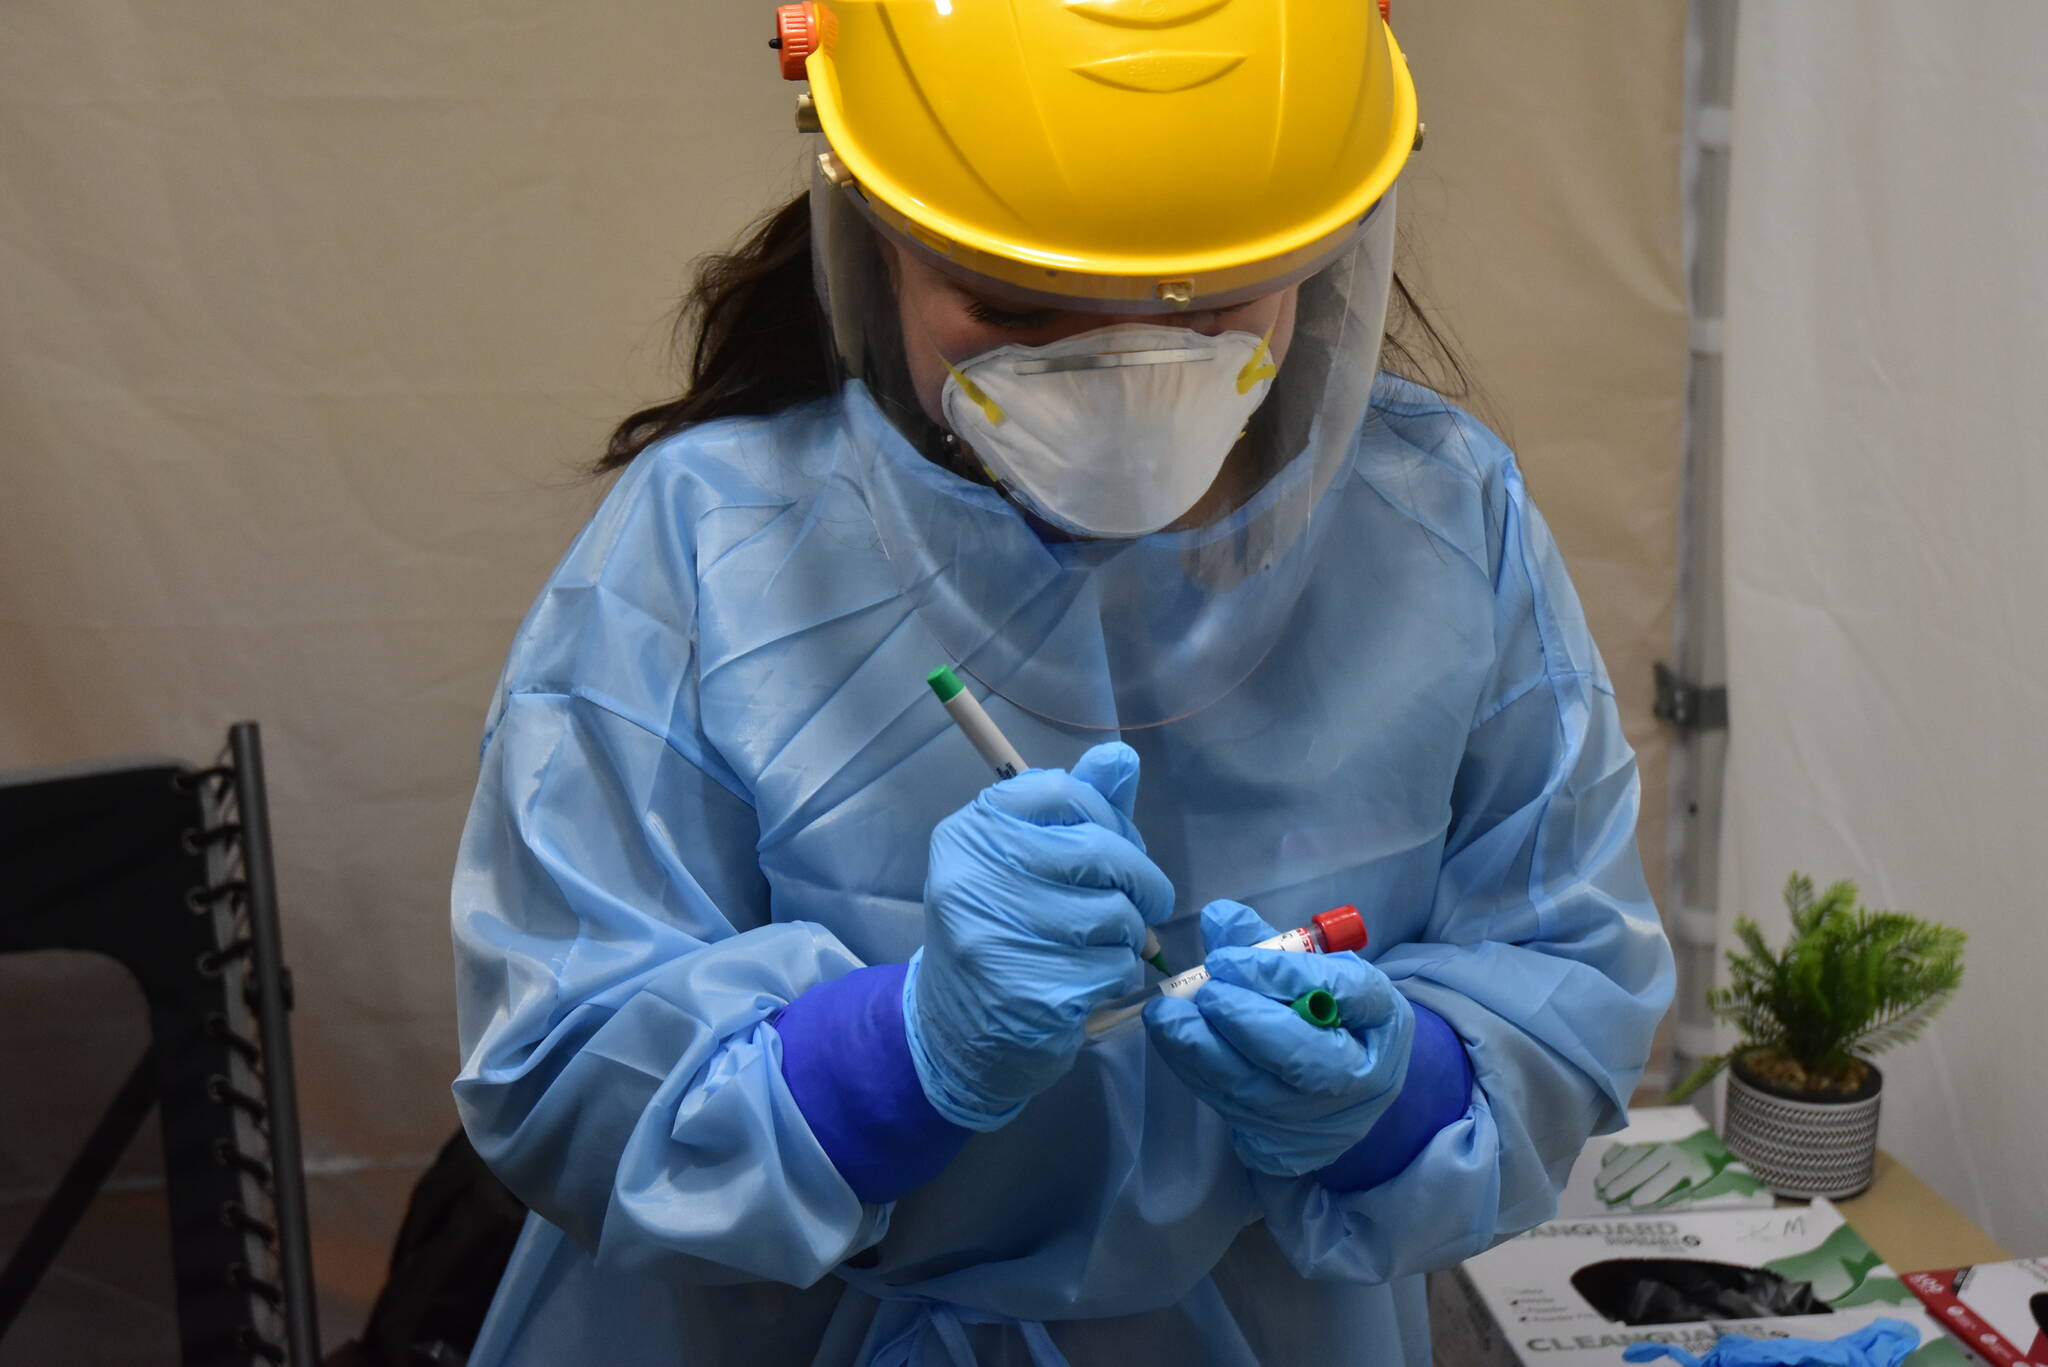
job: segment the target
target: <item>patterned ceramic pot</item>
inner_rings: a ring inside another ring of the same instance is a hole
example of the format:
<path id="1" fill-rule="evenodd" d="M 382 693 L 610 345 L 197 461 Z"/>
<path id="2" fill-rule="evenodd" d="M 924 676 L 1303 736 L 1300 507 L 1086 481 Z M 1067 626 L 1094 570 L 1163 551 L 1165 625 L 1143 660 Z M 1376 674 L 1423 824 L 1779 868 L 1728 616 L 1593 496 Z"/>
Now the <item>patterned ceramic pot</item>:
<path id="1" fill-rule="evenodd" d="M 1781 1088 L 1759 1077 L 1739 1056 L 1730 1066 L 1724 1110 L 1726 1144 L 1775 1193 L 1784 1197 L 1844 1199 L 1865 1190 L 1873 1178 L 1883 1074 L 1873 1065 L 1863 1086 L 1856 1093 L 1823 1099 Z"/>

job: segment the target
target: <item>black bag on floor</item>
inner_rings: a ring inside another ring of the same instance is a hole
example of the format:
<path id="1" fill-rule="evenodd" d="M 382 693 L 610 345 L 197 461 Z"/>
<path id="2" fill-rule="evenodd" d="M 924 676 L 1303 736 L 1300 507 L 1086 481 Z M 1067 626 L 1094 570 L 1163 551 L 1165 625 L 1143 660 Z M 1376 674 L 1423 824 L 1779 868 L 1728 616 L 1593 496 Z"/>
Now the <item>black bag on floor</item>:
<path id="1" fill-rule="evenodd" d="M 361 1338 L 328 1356 L 325 1367 L 461 1367 L 471 1351 L 524 1222 L 526 1209 L 483 1163 L 464 1134 L 458 1130 L 414 1189 L 394 1248 L 387 1283 L 376 1300 Z"/>

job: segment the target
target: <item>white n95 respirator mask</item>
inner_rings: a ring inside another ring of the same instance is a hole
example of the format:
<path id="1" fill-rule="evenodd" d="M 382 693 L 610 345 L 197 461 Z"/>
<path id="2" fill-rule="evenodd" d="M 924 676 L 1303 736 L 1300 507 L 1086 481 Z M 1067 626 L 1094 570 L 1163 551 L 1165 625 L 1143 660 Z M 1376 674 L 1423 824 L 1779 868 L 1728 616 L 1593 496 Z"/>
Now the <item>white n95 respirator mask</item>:
<path id="1" fill-rule="evenodd" d="M 1226 458 L 1270 389 L 1277 371 L 1264 338 L 1236 331 L 1210 336 L 1175 326 L 1120 324 L 1064 338 L 1044 346 L 1008 345 L 949 368 L 941 402 L 948 426 L 1016 500 L 1044 520 L 1079 537 L 1133 539 L 1160 530 L 1185 514 L 1214 484 Z"/>

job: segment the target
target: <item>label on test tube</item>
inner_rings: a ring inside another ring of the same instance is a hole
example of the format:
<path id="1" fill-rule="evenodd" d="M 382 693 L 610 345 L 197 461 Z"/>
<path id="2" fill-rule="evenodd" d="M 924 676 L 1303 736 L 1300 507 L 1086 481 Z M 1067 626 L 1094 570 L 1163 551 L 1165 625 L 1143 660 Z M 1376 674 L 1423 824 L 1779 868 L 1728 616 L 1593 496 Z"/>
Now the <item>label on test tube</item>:
<path id="1" fill-rule="evenodd" d="M 1258 943 L 1252 947 L 1296 953 L 1320 953 L 1322 950 L 1312 929 L 1305 926 L 1296 928 Z M 1209 982 L 1210 974 L 1205 966 L 1198 966 L 1163 981 L 1158 988 L 1160 994 L 1173 997 L 1192 998 L 1204 983 Z"/>
<path id="2" fill-rule="evenodd" d="M 1346 905 L 1315 915 L 1310 923 L 1257 943 L 1254 947 L 1299 953 L 1341 952 L 1364 949 L 1368 942 L 1368 933 L 1361 915 L 1354 906 Z M 1097 1037 L 1139 1016 L 1152 993 L 1148 991 L 1123 1003 L 1098 1009 L 1086 1022 L 1088 1035 Z M 1204 965 L 1166 979 L 1155 991 L 1172 997 L 1191 998 L 1210 977 Z"/>

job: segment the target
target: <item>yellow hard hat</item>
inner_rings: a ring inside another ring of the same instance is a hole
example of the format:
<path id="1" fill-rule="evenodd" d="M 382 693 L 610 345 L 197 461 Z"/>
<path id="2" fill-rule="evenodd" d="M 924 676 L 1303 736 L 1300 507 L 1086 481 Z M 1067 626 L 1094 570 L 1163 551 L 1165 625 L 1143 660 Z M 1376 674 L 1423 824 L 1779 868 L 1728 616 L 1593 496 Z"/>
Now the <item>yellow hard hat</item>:
<path id="1" fill-rule="evenodd" d="M 809 79 L 817 122 L 829 143 L 825 167 L 878 221 L 943 266 L 1087 309 L 1165 310 L 1214 306 L 1278 288 L 1321 267 L 1344 248 L 1401 171 L 1418 131 L 1414 85 L 1382 13 L 1366 0 L 818 0 L 783 7 L 777 19 L 784 75 Z"/>

